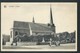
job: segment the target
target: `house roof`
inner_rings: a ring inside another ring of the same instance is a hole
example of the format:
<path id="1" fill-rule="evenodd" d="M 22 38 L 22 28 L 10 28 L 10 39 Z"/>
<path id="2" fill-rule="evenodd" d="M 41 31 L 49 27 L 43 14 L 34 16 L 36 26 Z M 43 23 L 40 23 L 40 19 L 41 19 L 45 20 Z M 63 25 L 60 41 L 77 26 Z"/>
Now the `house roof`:
<path id="1" fill-rule="evenodd" d="M 39 23 L 27 22 L 18 21 L 14 21 L 14 26 L 12 27 L 19 29 L 30 29 L 30 26 L 32 31 L 38 31 L 36 32 L 41 31 L 45 31 L 52 32 L 50 27 L 46 24 Z"/>

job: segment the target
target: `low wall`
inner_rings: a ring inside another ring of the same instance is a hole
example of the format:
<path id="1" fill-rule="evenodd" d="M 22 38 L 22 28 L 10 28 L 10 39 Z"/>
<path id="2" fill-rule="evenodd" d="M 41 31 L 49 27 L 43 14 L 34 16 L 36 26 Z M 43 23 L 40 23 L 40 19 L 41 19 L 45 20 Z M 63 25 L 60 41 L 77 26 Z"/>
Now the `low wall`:
<path id="1" fill-rule="evenodd" d="M 22 46 L 34 45 L 38 44 L 35 42 L 17 42 L 17 45 Z"/>

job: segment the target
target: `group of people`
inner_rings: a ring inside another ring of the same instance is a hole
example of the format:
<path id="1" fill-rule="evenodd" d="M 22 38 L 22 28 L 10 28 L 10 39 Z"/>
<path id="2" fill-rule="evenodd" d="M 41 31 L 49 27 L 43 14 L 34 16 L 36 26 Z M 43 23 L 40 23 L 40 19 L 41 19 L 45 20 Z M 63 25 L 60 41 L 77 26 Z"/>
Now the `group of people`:
<path id="1" fill-rule="evenodd" d="M 57 46 L 60 46 L 60 40 L 59 36 L 54 37 L 54 40 L 51 39 L 53 38 L 50 38 L 49 45 L 50 46 L 54 45 L 53 44 Z"/>

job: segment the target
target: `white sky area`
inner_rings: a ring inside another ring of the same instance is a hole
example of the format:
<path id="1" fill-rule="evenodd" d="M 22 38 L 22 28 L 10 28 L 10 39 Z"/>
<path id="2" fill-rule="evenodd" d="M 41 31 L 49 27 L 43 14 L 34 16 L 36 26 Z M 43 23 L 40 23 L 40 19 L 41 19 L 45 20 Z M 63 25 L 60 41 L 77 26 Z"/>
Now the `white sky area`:
<path id="1" fill-rule="evenodd" d="M 10 2 L 12 3 L 1 3 L 1 33 L 4 34 L 9 35 L 10 33 L 10 29 L 13 28 L 13 21 L 21 21 L 28 22 L 32 22 L 33 17 L 34 15 L 35 22 L 38 23 L 46 23 L 44 24 L 50 23 L 50 4 L 51 4 L 53 19 L 53 23 L 55 24 L 56 28 L 56 32 L 58 33 L 68 31 L 68 32 L 72 32 L 76 30 L 77 32 L 77 3 L 69 3 L 71 2 L 67 3 L 66 2 L 62 3 L 58 3 L 54 2 L 56 3 L 50 2 L 52 3 L 45 3 L 47 2 L 43 3 L 45 2 L 39 3 L 35 2 L 37 3 L 26 3 L 28 2 L 22 3 L 17 2 L 15 3 Z M 5 6 L 7 7 L 4 7 Z"/>

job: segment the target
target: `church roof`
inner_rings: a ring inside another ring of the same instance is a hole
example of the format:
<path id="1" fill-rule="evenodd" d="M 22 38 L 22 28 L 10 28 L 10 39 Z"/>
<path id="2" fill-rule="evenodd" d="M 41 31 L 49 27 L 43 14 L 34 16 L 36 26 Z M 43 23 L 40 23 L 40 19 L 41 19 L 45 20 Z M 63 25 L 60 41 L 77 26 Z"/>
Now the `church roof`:
<path id="1" fill-rule="evenodd" d="M 45 31 L 52 32 L 50 27 L 46 24 L 39 23 L 27 22 L 18 21 L 14 21 L 14 26 L 12 27 L 19 29 L 30 29 L 31 26 L 31 30 L 34 31 Z"/>
<path id="2" fill-rule="evenodd" d="M 31 27 L 32 31 L 51 31 L 48 25 L 47 24 L 35 23 L 29 23 Z"/>
<path id="3" fill-rule="evenodd" d="M 29 24 L 26 22 L 18 21 L 14 21 L 14 23 L 13 27 L 19 29 L 29 29 Z"/>

